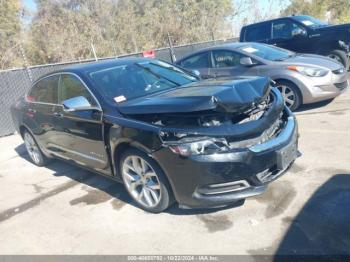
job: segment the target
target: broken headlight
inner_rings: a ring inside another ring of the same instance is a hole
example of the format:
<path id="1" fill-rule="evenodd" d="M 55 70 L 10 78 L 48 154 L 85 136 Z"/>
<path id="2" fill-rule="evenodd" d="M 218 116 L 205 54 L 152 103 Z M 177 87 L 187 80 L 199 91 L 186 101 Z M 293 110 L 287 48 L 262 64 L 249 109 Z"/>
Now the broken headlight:
<path id="1" fill-rule="evenodd" d="M 200 155 L 211 154 L 228 151 L 230 149 L 225 138 L 207 138 L 206 139 L 200 140 L 195 140 L 191 141 L 181 140 L 175 143 L 169 143 L 168 146 L 172 152 L 173 152 L 182 156 Z"/>

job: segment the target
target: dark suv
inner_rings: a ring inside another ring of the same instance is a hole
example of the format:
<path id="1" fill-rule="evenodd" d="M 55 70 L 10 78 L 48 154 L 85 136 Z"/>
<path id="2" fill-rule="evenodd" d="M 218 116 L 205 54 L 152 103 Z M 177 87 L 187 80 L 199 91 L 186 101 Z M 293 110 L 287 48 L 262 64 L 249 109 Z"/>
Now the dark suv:
<path id="1" fill-rule="evenodd" d="M 343 64 L 347 68 L 349 68 L 350 34 L 350 24 L 335 25 L 331 25 L 309 16 L 300 15 L 302 16 L 293 16 L 276 19 L 249 25 L 242 28 L 240 35 L 240 42 L 260 42 L 278 46 L 287 49 L 300 53 L 313 53 L 328 56 Z"/>

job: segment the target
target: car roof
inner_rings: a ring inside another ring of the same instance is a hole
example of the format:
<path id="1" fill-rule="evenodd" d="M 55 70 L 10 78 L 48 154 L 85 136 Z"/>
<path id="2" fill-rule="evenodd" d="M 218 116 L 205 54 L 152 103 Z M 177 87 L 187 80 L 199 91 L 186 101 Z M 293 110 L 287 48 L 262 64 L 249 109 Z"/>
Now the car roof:
<path id="1" fill-rule="evenodd" d="M 271 19 L 255 23 L 254 23 L 247 25 L 243 26 L 242 29 L 249 27 L 254 27 L 254 26 L 270 22 L 276 21 L 282 19 L 288 18 L 290 19 L 297 20 L 294 18 L 299 17 L 299 18 L 306 17 L 307 17 L 307 15 L 291 15 L 293 16 L 278 17 L 280 18 Z"/>
<path id="2" fill-rule="evenodd" d="M 199 54 L 203 52 L 211 51 L 216 50 L 223 50 L 221 49 L 228 50 L 235 50 L 243 46 L 245 46 L 251 44 L 259 44 L 261 43 L 251 42 L 235 42 L 231 43 L 227 43 L 219 45 L 209 47 L 201 49 L 195 52 L 191 53 L 176 61 L 176 63 L 179 63 L 188 58 L 194 55 Z"/>
<path id="3" fill-rule="evenodd" d="M 89 72 L 97 70 L 102 70 L 106 68 L 110 68 L 111 66 L 115 66 L 128 65 L 134 63 L 147 61 L 151 61 L 152 59 L 147 58 L 133 57 L 130 57 L 126 58 L 121 58 L 111 59 L 93 62 L 86 62 L 88 63 L 70 65 L 61 69 L 53 71 L 44 75 L 37 79 L 41 79 L 45 77 L 53 74 L 62 73 L 73 73 L 79 75 L 86 74 L 84 73 Z"/>

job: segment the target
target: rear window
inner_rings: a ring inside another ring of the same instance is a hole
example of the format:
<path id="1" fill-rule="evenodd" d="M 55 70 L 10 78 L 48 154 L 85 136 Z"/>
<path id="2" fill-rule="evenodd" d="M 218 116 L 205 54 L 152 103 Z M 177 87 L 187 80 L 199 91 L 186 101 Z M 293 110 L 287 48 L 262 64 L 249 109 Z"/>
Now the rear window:
<path id="1" fill-rule="evenodd" d="M 46 103 L 57 104 L 58 96 L 58 81 L 59 77 L 60 76 L 57 75 L 53 76 L 47 77 L 39 81 L 34 85 L 27 98 L 29 101 L 34 102 L 41 102 Z"/>
<path id="2" fill-rule="evenodd" d="M 245 35 L 245 41 L 262 41 L 267 40 L 271 38 L 271 23 L 265 23 L 257 25 L 256 25 L 249 27 L 246 28 Z"/>
<path id="3" fill-rule="evenodd" d="M 210 67 L 209 58 L 209 52 L 205 52 L 203 53 L 197 54 L 190 57 L 186 59 L 181 62 L 181 66 L 185 68 L 193 69 L 208 68 Z"/>

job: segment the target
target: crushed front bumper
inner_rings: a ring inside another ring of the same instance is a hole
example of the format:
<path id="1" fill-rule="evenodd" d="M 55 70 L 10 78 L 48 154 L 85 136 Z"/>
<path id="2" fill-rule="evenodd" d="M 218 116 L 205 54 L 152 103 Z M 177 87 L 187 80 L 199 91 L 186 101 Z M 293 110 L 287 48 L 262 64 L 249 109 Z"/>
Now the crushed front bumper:
<path id="1" fill-rule="evenodd" d="M 208 155 L 199 155 L 187 157 L 182 157 L 174 153 L 168 148 L 165 147 L 158 151 L 154 152 L 152 156 L 156 159 L 166 174 L 172 187 L 176 199 L 181 206 L 193 208 L 204 207 L 213 207 L 227 205 L 242 199 L 262 193 L 266 190 L 268 184 L 279 177 L 292 165 L 298 154 L 297 148 L 298 144 L 298 132 L 296 120 L 288 108 L 283 109 L 287 117 L 286 123 L 280 133 L 272 139 L 260 144 L 243 149 L 235 150 L 231 152 Z"/>

